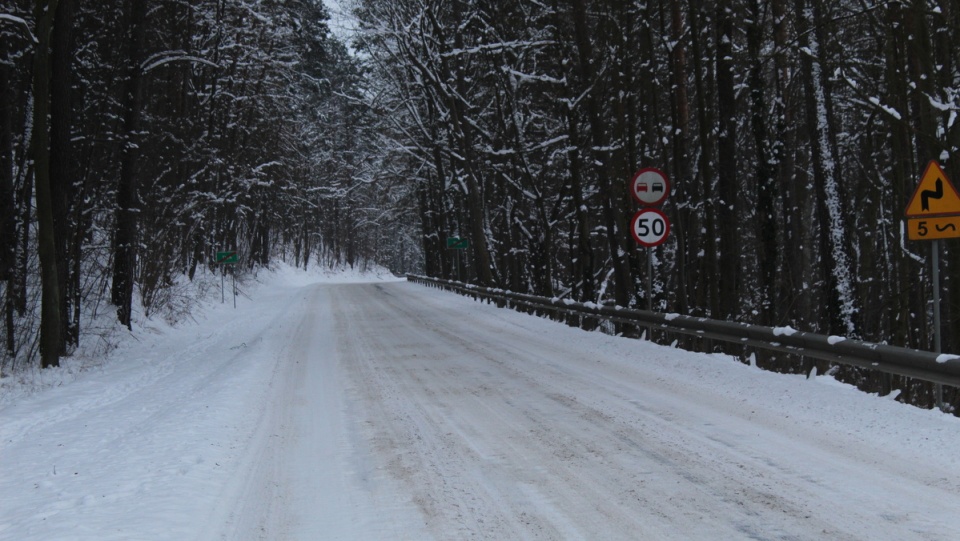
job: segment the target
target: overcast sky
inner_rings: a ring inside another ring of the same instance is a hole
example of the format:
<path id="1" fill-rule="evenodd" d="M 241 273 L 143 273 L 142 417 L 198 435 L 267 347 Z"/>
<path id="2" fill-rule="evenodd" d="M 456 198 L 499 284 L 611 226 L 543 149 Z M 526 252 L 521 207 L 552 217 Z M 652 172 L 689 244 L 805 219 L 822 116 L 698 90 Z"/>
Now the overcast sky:
<path id="1" fill-rule="evenodd" d="M 356 21 L 351 12 L 352 8 L 355 4 L 355 0 L 322 0 L 329 10 L 330 16 L 329 26 L 332 32 L 339 38 L 349 45 L 349 43 L 356 29 Z"/>

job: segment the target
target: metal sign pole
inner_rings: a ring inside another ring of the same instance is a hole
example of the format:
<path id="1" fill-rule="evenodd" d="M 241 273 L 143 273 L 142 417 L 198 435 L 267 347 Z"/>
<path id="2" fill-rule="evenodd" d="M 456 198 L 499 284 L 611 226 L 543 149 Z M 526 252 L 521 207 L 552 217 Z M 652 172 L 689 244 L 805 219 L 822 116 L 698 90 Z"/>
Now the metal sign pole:
<path id="1" fill-rule="evenodd" d="M 647 256 L 646 290 L 647 304 L 647 310 L 653 312 L 652 291 L 653 259 L 652 252 L 653 248 L 646 248 Z M 653 343 L 653 326 L 649 326 L 647 329 L 647 340 Z"/>
<path id="2" fill-rule="evenodd" d="M 653 296 L 652 285 L 654 268 L 653 263 L 653 249 L 666 241 L 670 230 L 670 222 L 666 215 L 656 207 L 662 204 L 671 194 L 670 182 L 663 172 L 655 168 L 642 168 L 634 175 L 630 183 L 630 190 L 632 198 L 644 208 L 634 214 L 630 222 L 630 233 L 639 246 L 647 247 L 647 261 L 646 284 L 647 310 L 653 312 Z M 653 325 L 650 325 L 647 332 L 647 339 L 652 342 Z"/>
<path id="3" fill-rule="evenodd" d="M 652 281 L 653 267 L 652 248 L 647 248 L 647 268 L 646 285 L 647 307 L 648 311 L 653 311 L 652 296 Z"/>
<path id="4" fill-rule="evenodd" d="M 931 245 L 932 247 L 932 254 L 931 258 L 932 266 L 933 311 L 934 327 L 934 351 L 938 354 L 942 354 L 941 329 L 941 311 L 940 306 L 941 302 L 940 287 L 939 258 L 939 240 L 934 240 Z M 942 385 L 938 383 L 935 386 L 935 399 L 937 408 L 943 411 L 943 392 Z"/>

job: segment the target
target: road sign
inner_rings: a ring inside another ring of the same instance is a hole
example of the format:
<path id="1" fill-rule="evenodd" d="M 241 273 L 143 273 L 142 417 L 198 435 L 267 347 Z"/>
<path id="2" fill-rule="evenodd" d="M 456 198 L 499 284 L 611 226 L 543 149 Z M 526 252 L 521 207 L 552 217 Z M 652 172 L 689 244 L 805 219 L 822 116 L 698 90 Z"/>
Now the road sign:
<path id="1" fill-rule="evenodd" d="M 647 247 L 654 247 L 664 243 L 669 234 L 670 228 L 670 222 L 664 213 L 657 209 L 651 208 L 647 208 L 636 213 L 631 221 L 631 232 L 636 242 L 642 246 Z"/>
<path id="2" fill-rule="evenodd" d="M 939 240 L 960 237 L 960 194 L 936 161 L 931 160 L 922 175 L 919 184 L 911 197 L 904 213 L 906 220 L 908 238 L 912 240 L 931 240 L 931 275 L 933 298 L 934 351 L 941 353 L 941 322 Z M 935 400 L 938 408 L 943 409 L 942 386 L 937 384 L 934 391 Z"/>
<path id="3" fill-rule="evenodd" d="M 931 240 L 951 238 L 960 238 L 960 216 L 947 216 L 943 217 L 917 218 L 911 218 L 907 219 L 907 232 L 909 240 Z"/>
<path id="4" fill-rule="evenodd" d="M 645 206 L 655 206 L 660 204 L 670 195 L 670 184 L 665 174 L 660 170 L 653 168 L 644 168 L 637 172 L 634 176 L 631 183 L 631 193 L 636 201 Z"/>
<path id="5" fill-rule="evenodd" d="M 470 247 L 469 240 L 470 239 L 458 237 L 447 237 L 447 248 L 456 249 L 466 249 Z"/>
<path id="6" fill-rule="evenodd" d="M 920 182 L 912 196 L 904 214 L 908 218 L 936 216 L 951 216 L 960 215 L 960 194 L 936 161 L 930 161 L 921 177 Z"/>
<path id="7" fill-rule="evenodd" d="M 217 252 L 216 257 L 216 263 L 225 263 L 229 264 L 238 262 L 238 255 L 236 251 L 223 251 L 221 252 Z"/>

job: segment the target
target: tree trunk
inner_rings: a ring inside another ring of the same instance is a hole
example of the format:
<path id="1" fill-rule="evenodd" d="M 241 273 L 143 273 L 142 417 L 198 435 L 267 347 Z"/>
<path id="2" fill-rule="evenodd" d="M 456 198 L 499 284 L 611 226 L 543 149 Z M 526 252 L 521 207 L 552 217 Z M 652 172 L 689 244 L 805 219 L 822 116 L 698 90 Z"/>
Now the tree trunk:
<path id="1" fill-rule="evenodd" d="M 684 26 L 683 15 L 680 4 L 681 0 L 670 0 L 671 23 L 670 30 L 671 40 L 674 44 L 671 52 L 672 92 L 673 101 L 671 109 L 673 125 L 673 133 L 669 135 L 672 141 L 674 173 L 672 185 L 675 199 L 688 204 L 676 207 L 677 219 L 677 227 L 672 229 L 677 239 L 677 299 L 676 309 L 679 313 L 688 314 L 691 308 L 701 308 L 696 306 L 691 307 L 688 297 L 688 288 L 697 282 L 697 266 L 692 262 L 699 258 L 700 251 L 697 241 L 699 228 L 694 204 L 699 198 L 691 181 L 688 136 L 688 127 L 690 123 L 689 101 L 687 90 L 687 65 L 686 48 L 684 44 Z"/>
<path id="2" fill-rule="evenodd" d="M 802 314 L 807 314 L 804 304 L 809 302 L 809 294 L 797 285 L 803 283 L 804 257 L 803 243 L 802 212 L 804 198 L 799 196 L 802 188 L 798 183 L 795 168 L 795 157 L 792 149 L 795 145 L 796 133 L 793 99 L 790 91 L 793 62 L 787 54 L 792 45 L 789 33 L 787 0 L 773 0 L 772 11 L 773 20 L 775 96 L 773 105 L 776 133 L 771 150 L 777 165 L 776 180 L 780 195 L 782 212 L 778 242 L 781 246 L 790 248 L 781 251 L 782 259 L 778 275 L 773 312 L 773 321 L 779 324 L 799 320 Z"/>
<path id="3" fill-rule="evenodd" d="M 768 117 L 763 69 L 764 60 L 761 56 L 763 42 L 762 10 L 759 0 L 750 0 L 751 20 L 747 30 L 748 51 L 751 63 L 749 77 L 752 128 L 756 150 L 756 156 L 758 237 L 760 241 L 760 252 L 758 256 L 762 304 L 760 324 L 770 325 L 775 323 L 774 308 L 777 304 L 776 293 L 776 276 L 778 256 L 778 233 L 779 213 L 776 207 L 777 195 L 773 166 L 776 162 L 768 137 L 766 121 Z"/>
<path id="4" fill-rule="evenodd" d="M 0 63 L 0 281 L 6 281 L 4 294 L 5 342 L 7 353 L 12 357 L 15 351 L 14 315 L 15 299 L 14 291 L 16 286 L 15 275 L 17 238 L 16 229 L 16 210 L 12 159 L 13 153 L 13 118 L 12 68 Z"/>
<path id="5" fill-rule="evenodd" d="M 141 121 L 142 97 L 142 76 L 141 67 L 145 44 L 145 30 L 143 24 L 147 7 L 145 1 L 136 1 L 128 4 L 128 36 L 129 52 L 125 98 L 124 137 L 124 147 L 121 154 L 121 168 L 118 188 L 113 249 L 114 255 L 112 302 L 117 308 L 118 321 L 128 329 L 132 328 L 132 302 L 137 252 L 139 198 L 137 160 L 139 153 L 137 144 Z"/>
<path id="6" fill-rule="evenodd" d="M 593 277 L 594 267 L 593 249 L 590 240 L 590 220 L 583 196 L 582 163 L 579 148 L 579 125 L 574 111 L 566 107 L 566 112 L 568 133 L 570 140 L 568 155 L 569 159 L 569 172 L 573 199 L 576 228 L 576 259 L 573 263 L 575 290 L 579 292 L 577 299 L 582 302 L 597 302 L 595 282 Z M 574 99 L 569 94 L 567 99 Z"/>
<path id="7" fill-rule="evenodd" d="M 717 244 L 717 234 L 714 186 L 715 176 L 714 140 L 711 133 L 714 124 L 713 109 L 713 96 L 710 90 L 710 83 L 713 79 L 712 75 L 711 64 L 706 60 L 709 56 L 702 44 L 701 34 L 702 0 L 690 0 L 689 5 L 692 56 L 695 74 L 694 78 L 700 155 L 698 176 L 700 180 L 705 212 L 703 237 L 704 255 L 700 267 L 701 280 L 698 285 L 697 304 L 712 317 L 719 317 L 720 311 L 719 303 L 720 293 L 719 252 Z"/>
<path id="8" fill-rule="evenodd" d="M 77 296 L 72 286 L 80 281 L 72 277 L 73 261 L 81 256 L 72 250 L 76 223 L 72 223 L 71 205 L 78 205 L 74 184 L 74 162 L 71 152 L 72 105 L 71 101 L 73 48 L 72 41 L 75 0 L 59 0 L 53 27 L 51 64 L 52 68 L 50 135 L 50 181 L 53 198 L 54 235 L 58 262 L 58 286 L 60 293 L 61 335 L 61 354 L 66 354 L 68 344 L 78 345 L 79 321 L 71 321 L 71 301 Z"/>
<path id="9" fill-rule="evenodd" d="M 739 297 L 740 241 L 737 206 L 739 196 L 738 185 L 736 134 L 737 130 L 735 82 L 733 72 L 733 36 L 734 28 L 730 0 L 718 0 L 716 11 L 716 38 L 717 42 L 716 75 L 719 119 L 718 150 L 718 193 L 720 201 L 717 214 L 720 240 L 719 313 L 716 317 L 724 319 L 734 319 L 740 315 Z"/>
<path id="10" fill-rule="evenodd" d="M 803 0 L 797 0 L 798 33 L 801 37 L 801 49 L 806 50 L 801 59 L 805 104 L 806 126 L 810 143 L 813 175 L 817 196 L 817 217 L 819 224 L 818 244 L 820 255 L 819 269 L 826 301 L 826 332 L 844 334 L 852 337 L 857 332 L 854 320 L 855 310 L 850 272 L 850 263 L 846 248 L 846 231 L 843 225 L 842 207 L 837 182 L 835 146 L 831 143 L 832 133 L 832 117 L 826 85 L 826 75 L 820 59 L 820 39 L 826 33 L 819 25 L 823 17 L 816 0 L 812 0 L 812 6 L 808 8 Z M 806 22 L 814 22 L 814 39 L 810 39 L 805 27 Z"/>
<path id="11" fill-rule="evenodd" d="M 918 348 L 926 348 L 925 332 L 918 332 L 918 326 L 910 314 L 917 314 L 923 322 L 926 311 L 923 307 L 926 295 L 921 293 L 915 285 L 916 279 L 921 273 L 921 267 L 900 249 L 892 251 L 893 265 L 888 293 L 893 303 L 891 328 L 887 330 L 893 343 Z M 902 4 L 892 1 L 885 10 L 886 35 L 881 37 L 885 42 L 884 53 L 887 94 L 883 101 L 898 111 L 909 112 L 908 81 L 905 69 L 907 65 L 905 37 L 902 31 L 904 21 Z M 916 176 L 920 174 L 915 159 L 909 124 L 885 114 L 889 128 L 891 156 L 889 160 L 892 201 L 896 208 L 905 208 L 917 181 Z"/>
<path id="12" fill-rule="evenodd" d="M 54 16 L 57 8 L 57 0 L 38 0 L 35 9 L 37 25 L 37 46 L 34 59 L 33 87 L 35 96 L 33 138 L 32 145 L 35 167 L 36 198 L 38 218 L 38 240 L 42 283 L 41 304 L 41 331 L 40 342 L 41 364 L 43 368 L 58 366 L 61 349 L 60 298 L 57 254 L 54 230 L 54 208 L 50 172 L 50 139 L 48 117 L 50 112 L 51 56 L 50 50 Z"/>

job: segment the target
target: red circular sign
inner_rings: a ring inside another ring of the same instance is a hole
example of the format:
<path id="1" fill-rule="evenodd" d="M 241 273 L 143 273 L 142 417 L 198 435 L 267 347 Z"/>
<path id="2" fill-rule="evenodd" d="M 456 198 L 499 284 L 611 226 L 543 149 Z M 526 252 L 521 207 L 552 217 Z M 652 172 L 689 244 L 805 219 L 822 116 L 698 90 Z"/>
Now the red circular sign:
<path id="1" fill-rule="evenodd" d="M 634 176 L 631 183 L 631 193 L 634 199 L 643 206 L 655 206 L 660 204 L 669 196 L 671 187 L 666 175 L 661 171 L 655 168 L 645 168 L 638 171 Z"/>
<path id="2" fill-rule="evenodd" d="M 631 220 L 631 233 L 636 242 L 640 245 L 646 247 L 655 247 L 665 242 L 669 234 L 670 228 L 670 222 L 664 213 L 657 209 L 652 208 L 649 208 L 638 211 Z"/>

